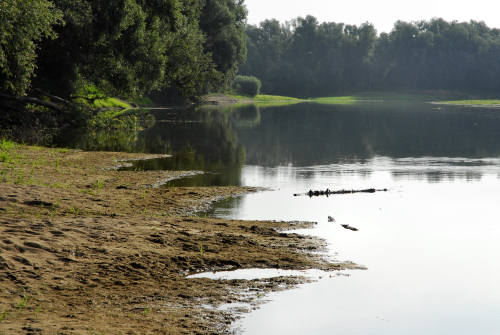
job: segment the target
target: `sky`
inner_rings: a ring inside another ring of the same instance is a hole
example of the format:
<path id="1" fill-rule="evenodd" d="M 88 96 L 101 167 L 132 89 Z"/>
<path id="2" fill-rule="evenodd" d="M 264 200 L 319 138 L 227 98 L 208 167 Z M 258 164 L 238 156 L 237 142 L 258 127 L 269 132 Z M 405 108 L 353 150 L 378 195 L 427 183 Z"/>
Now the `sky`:
<path id="1" fill-rule="evenodd" d="M 471 20 L 483 21 L 490 27 L 500 28 L 500 0 L 476 0 L 472 1 L 450 0 L 416 0 L 410 1 L 402 0 L 297 0 L 244 0 L 248 10 L 248 23 L 257 24 L 266 19 L 275 18 L 283 22 L 299 16 L 313 15 L 321 22 L 339 22 L 358 25 L 367 21 L 374 24 L 378 32 L 389 32 L 397 20 L 409 21 L 426 20 L 436 17 L 440 17 L 448 21 L 467 21 Z"/>

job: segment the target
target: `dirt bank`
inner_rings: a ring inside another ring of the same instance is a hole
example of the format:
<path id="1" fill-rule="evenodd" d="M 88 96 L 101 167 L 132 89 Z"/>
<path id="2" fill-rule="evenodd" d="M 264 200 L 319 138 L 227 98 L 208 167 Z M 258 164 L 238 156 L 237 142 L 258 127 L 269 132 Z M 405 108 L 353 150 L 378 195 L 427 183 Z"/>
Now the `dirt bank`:
<path id="1" fill-rule="evenodd" d="M 329 270 L 352 268 L 353 264 L 332 264 L 309 252 L 324 249 L 324 240 L 281 232 L 292 227 L 310 225 L 303 223 L 232 221 L 195 216 L 195 212 L 208 208 L 214 200 L 258 190 L 252 188 L 230 187 L 165 188 L 156 186 L 161 181 L 192 173 L 188 171 L 148 171 L 144 172 L 118 171 L 113 168 L 127 160 L 144 158 L 142 154 L 91 152 L 42 148 L 17 145 L 2 151 L 0 162 L 0 334 L 218 334 L 226 332 L 235 317 L 230 312 L 206 307 L 241 301 L 248 302 L 258 298 L 264 292 L 283 289 L 300 283 L 304 278 L 279 278 L 251 281 L 236 280 L 223 282 L 206 279 L 187 279 L 185 275 L 210 270 L 247 268 L 322 269 Z"/>

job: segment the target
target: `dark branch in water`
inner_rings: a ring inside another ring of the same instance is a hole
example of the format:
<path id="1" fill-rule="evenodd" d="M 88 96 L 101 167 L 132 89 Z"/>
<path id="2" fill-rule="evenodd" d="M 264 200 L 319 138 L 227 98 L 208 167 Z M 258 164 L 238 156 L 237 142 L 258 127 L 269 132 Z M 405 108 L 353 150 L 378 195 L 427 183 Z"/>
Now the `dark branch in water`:
<path id="1" fill-rule="evenodd" d="M 326 190 L 314 190 L 316 191 L 310 190 L 305 193 L 294 194 L 294 196 L 297 196 L 306 195 L 310 197 L 317 196 L 321 196 L 326 195 L 324 196 L 343 194 L 364 193 L 386 192 L 389 190 L 387 189 L 377 189 L 373 188 L 357 190 L 331 190 L 327 188 Z"/>
<path id="2" fill-rule="evenodd" d="M 346 229 L 348 230 L 357 231 L 358 231 L 358 229 L 347 224 L 342 224 L 341 226 Z"/>

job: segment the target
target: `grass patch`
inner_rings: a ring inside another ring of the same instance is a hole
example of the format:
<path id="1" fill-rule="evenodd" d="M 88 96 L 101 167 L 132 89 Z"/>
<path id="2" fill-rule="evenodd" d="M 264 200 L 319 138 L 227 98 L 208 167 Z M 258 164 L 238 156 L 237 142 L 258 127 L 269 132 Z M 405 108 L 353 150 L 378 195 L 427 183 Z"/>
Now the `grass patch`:
<path id="1" fill-rule="evenodd" d="M 89 83 L 87 83 L 82 85 L 77 91 L 77 93 L 74 97 L 74 102 L 79 103 L 86 106 L 96 108 L 116 108 L 129 109 L 134 107 L 127 102 L 117 98 L 108 96 L 96 86 Z"/>
<path id="2" fill-rule="evenodd" d="M 245 105 L 250 104 L 254 104 L 260 107 L 264 107 L 281 106 L 299 103 L 306 101 L 298 98 L 283 96 L 260 94 L 253 97 L 244 96 L 240 95 L 227 95 L 228 98 L 233 99 L 239 101 L 235 105 L 236 107 Z"/>
<path id="3" fill-rule="evenodd" d="M 90 107 L 97 108 L 114 108 L 129 109 L 133 108 L 133 106 L 126 102 L 117 98 L 110 97 L 106 97 L 104 98 L 99 98 L 94 100 L 89 100 L 82 98 L 78 98 L 74 99 L 74 102 Z M 92 101 L 92 103 L 88 102 Z"/>
<path id="4" fill-rule="evenodd" d="M 234 99 L 242 101 L 263 102 L 275 102 L 294 101 L 299 102 L 304 100 L 298 98 L 283 96 L 260 94 L 254 97 L 250 97 L 241 95 L 228 95 L 228 97 Z"/>
<path id="5" fill-rule="evenodd" d="M 475 98 L 464 93 L 443 91 L 424 91 L 376 92 L 360 92 L 347 96 L 313 97 L 305 99 L 284 96 L 261 94 L 251 97 L 241 95 L 231 94 L 220 95 L 220 100 L 221 104 L 228 103 L 236 107 L 253 104 L 259 107 L 278 106 L 301 103 L 315 103 L 329 105 L 351 105 L 360 102 L 425 102 L 456 99 Z M 448 103 L 474 105 L 500 105 L 500 100 L 457 100 L 455 101 L 443 101 L 443 103 Z M 217 95 L 215 95 L 215 102 L 217 102 Z"/>
<path id="6" fill-rule="evenodd" d="M 12 151 L 17 147 L 16 143 L 12 141 L 4 139 L 0 139 L 0 163 L 9 163 L 13 161 L 14 159 Z"/>
<path id="7" fill-rule="evenodd" d="M 480 99 L 476 100 L 464 100 L 444 101 L 440 101 L 439 103 L 449 104 L 458 105 L 462 105 L 469 106 L 473 105 L 480 106 L 500 106 L 500 100 L 496 99 Z"/>
<path id="8" fill-rule="evenodd" d="M 303 100 L 301 99 L 290 97 L 273 95 L 258 94 L 254 99 L 255 101 L 262 102 L 269 102 L 294 101 L 298 102 Z"/>
<path id="9" fill-rule="evenodd" d="M 117 98 L 107 97 L 108 98 L 98 99 L 94 100 L 93 105 L 94 107 L 99 108 L 119 108 L 128 109 L 132 108 L 132 105 L 124 101 Z"/>
<path id="10" fill-rule="evenodd" d="M 12 141 L 4 139 L 1 139 L 0 142 L 0 151 L 9 151 L 15 148 L 16 147 L 16 143 Z"/>
<path id="11" fill-rule="evenodd" d="M 353 96 L 343 96 L 339 97 L 328 97 L 312 98 L 307 101 L 309 101 L 320 104 L 324 104 L 347 105 L 354 104 L 354 103 L 359 100 L 355 97 Z"/>
<path id="12" fill-rule="evenodd" d="M 0 162 L 5 163 L 7 163 L 11 161 L 12 159 L 9 153 L 8 152 L 0 151 Z"/>

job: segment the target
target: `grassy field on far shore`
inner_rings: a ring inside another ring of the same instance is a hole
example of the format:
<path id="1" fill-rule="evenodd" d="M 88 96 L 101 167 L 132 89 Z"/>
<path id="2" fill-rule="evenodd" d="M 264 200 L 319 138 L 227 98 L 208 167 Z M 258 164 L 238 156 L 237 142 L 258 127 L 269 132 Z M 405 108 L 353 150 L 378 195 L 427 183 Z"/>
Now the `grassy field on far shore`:
<path id="1" fill-rule="evenodd" d="M 477 100 L 464 100 L 444 101 L 437 102 L 439 103 L 456 105 L 473 106 L 500 106 L 500 100 L 496 99 L 479 99 Z"/>

